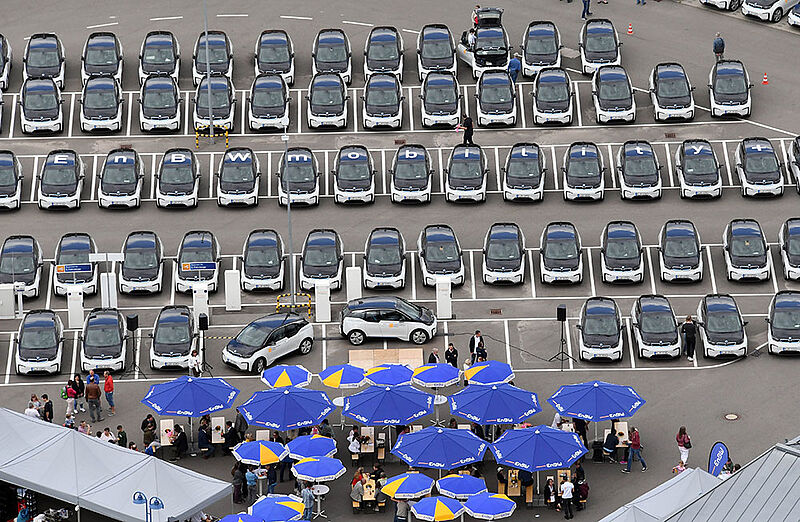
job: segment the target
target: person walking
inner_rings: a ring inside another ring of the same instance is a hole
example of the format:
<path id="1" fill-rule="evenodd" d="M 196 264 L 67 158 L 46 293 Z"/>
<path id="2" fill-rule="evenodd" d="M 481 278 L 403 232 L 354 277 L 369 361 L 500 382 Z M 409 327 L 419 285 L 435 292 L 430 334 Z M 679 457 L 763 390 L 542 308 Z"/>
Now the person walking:
<path id="1" fill-rule="evenodd" d="M 474 336 L 470 340 L 469 345 L 469 349 L 471 357 L 471 364 L 474 364 L 477 358 L 476 351 L 479 348 L 484 348 L 484 342 L 480 330 L 476 330 Z"/>
<path id="2" fill-rule="evenodd" d="M 85 392 L 90 415 L 91 422 L 98 422 L 103 420 L 102 415 L 102 408 L 100 400 L 101 392 L 98 382 L 100 378 L 95 375 L 93 380 L 87 377 L 86 391 Z"/>
<path id="3" fill-rule="evenodd" d="M 73 415 L 77 413 L 76 404 L 77 393 L 75 388 L 75 383 L 72 379 L 68 380 L 65 390 L 66 396 L 66 415 Z"/>
<path id="4" fill-rule="evenodd" d="M 53 409 L 53 404 L 46 393 L 41 396 L 43 402 L 41 412 L 43 421 L 52 423 L 54 414 Z"/>
<path id="5" fill-rule="evenodd" d="M 244 440 L 246 432 L 249 426 L 245 417 L 237 407 L 236 410 L 236 417 L 234 423 L 234 429 L 239 435 L 240 440 Z"/>
<path id="6" fill-rule="evenodd" d="M 303 515 L 302 520 L 308 521 L 312 520 L 312 514 L 314 503 L 314 496 L 312 491 L 310 482 L 305 482 L 304 487 L 302 491 L 302 499 L 304 507 Z"/>
<path id="7" fill-rule="evenodd" d="M 570 480 L 563 478 L 560 486 L 560 490 L 562 502 L 562 511 L 563 509 L 565 519 L 570 519 L 574 517 L 572 505 L 574 486 Z"/>
<path id="8" fill-rule="evenodd" d="M 717 32 L 714 39 L 713 44 L 713 51 L 715 55 L 716 61 L 718 62 L 724 59 L 725 43 L 724 39 L 722 37 L 720 32 Z"/>
<path id="9" fill-rule="evenodd" d="M 516 84 L 518 76 L 521 70 L 520 54 L 516 52 L 509 61 L 508 68 L 508 72 L 514 84 Z"/>
<path id="10" fill-rule="evenodd" d="M 590 0 L 582 0 L 583 2 L 583 10 L 581 16 L 582 20 L 587 20 L 588 16 L 590 16 L 594 13 L 589 12 L 590 4 Z"/>
<path id="11" fill-rule="evenodd" d="M 104 389 L 105 397 L 110 409 L 109 416 L 115 415 L 115 407 L 113 395 L 114 395 L 114 382 L 110 372 L 105 370 L 104 375 Z"/>
<path id="12" fill-rule="evenodd" d="M 430 364 L 437 364 L 440 362 L 440 358 L 438 352 L 438 348 L 434 347 L 429 355 L 427 363 Z"/>
<path id="13" fill-rule="evenodd" d="M 631 427 L 629 431 L 629 452 L 627 460 L 627 467 L 621 471 L 624 473 L 630 473 L 632 464 L 635 457 L 638 457 L 642 465 L 642 472 L 646 472 L 647 466 L 645 461 L 642 456 L 641 451 L 642 448 L 640 440 L 640 436 L 637 427 Z"/>
<path id="14" fill-rule="evenodd" d="M 691 315 L 687 315 L 684 322 L 681 326 L 681 332 L 684 338 L 684 352 L 687 354 L 689 362 L 694 360 L 695 347 L 697 328 L 695 323 L 694 323 Z"/>
<path id="15" fill-rule="evenodd" d="M 681 426 L 676 436 L 676 440 L 678 447 L 680 455 L 680 460 L 686 465 L 688 462 L 689 450 L 692 446 L 690 437 L 688 435 L 687 430 L 685 426 Z"/>
<path id="16" fill-rule="evenodd" d="M 152 414 L 147 414 L 146 418 L 142 421 L 141 426 L 141 430 L 143 433 L 143 446 L 148 447 L 152 443 L 155 438 L 155 433 L 157 428 L 155 419 Z"/>
<path id="17" fill-rule="evenodd" d="M 196 349 L 191 351 L 190 356 L 188 360 L 189 373 L 194 377 L 202 377 L 202 363 L 200 358 Z"/>
<path id="18" fill-rule="evenodd" d="M 454 367 L 458 368 L 458 352 L 454 347 L 453 343 L 448 343 L 448 347 L 445 351 L 445 362 L 453 366 Z"/>
<path id="19" fill-rule="evenodd" d="M 85 386 L 82 378 L 80 374 L 75 374 L 73 382 L 74 389 L 76 393 L 76 405 L 80 412 L 86 412 L 84 400 L 85 396 Z M 78 411 L 76 409 L 76 414 Z"/>
<path id="20" fill-rule="evenodd" d="M 458 128 L 459 129 L 464 131 L 464 135 L 463 142 L 464 145 L 474 145 L 473 138 L 474 129 L 472 117 L 466 116 L 461 123 Z"/>

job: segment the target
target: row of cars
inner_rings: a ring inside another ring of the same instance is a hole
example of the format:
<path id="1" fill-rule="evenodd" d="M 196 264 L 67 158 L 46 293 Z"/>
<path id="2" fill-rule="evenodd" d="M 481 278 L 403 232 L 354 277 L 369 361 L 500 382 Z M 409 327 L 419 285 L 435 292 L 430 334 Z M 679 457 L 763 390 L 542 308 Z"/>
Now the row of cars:
<path id="1" fill-rule="evenodd" d="M 800 0 L 700 0 L 700 3 L 714 6 L 720 9 L 734 11 L 741 9 L 743 15 L 756 18 L 774 23 L 779 22 L 788 12 L 787 23 L 796 27 L 800 27 Z"/>
<path id="2" fill-rule="evenodd" d="M 743 196 L 780 196 L 784 191 L 783 170 L 791 174 L 800 193 L 800 137 L 795 138 L 787 148 L 788 165 L 767 138 L 754 137 L 741 140 L 734 154 L 735 169 Z M 57 149 L 49 153 L 36 174 L 38 207 L 43 209 L 80 208 L 86 169 L 83 159 L 73 149 Z M 132 208 L 141 206 L 146 172 L 144 161 L 133 148 L 117 148 L 108 153 L 98 171 L 97 203 L 102 208 Z M 257 154 L 247 147 L 233 147 L 224 153 L 216 166 L 212 166 L 217 203 L 221 206 L 258 206 L 262 184 L 271 183 L 262 179 L 262 168 Z M 648 141 L 632 140 L 620 145 L 615 157 L 607 160 L 617 168 L 610 174 L 616 179 L 622 199 L 659 199 L 663 194 L 662 166 L 652 145 Z M 719 161 L 710 142 L 700 139 L 684 140 L 667 161 L 673 166 L 682 198 L 721 197 L 723 189 L 722 169 L 726 167 Z M 198 206 L 201 171 L 198 156 L 189 148 L 173 148 L 165 152 L 152 176 L 154 183 L 152 190 L 157 207 L 194 207 Z M 575 142 L 565 150 L 560 172 L 554 175 L 560 182 L 565 200 L 603 200 L 605 195 L 608 168 L 599 147 L 592 142 Z M 543 200 L 548 167 L 547 154 L 534 142 L 520 142 L 511 147 L 499 172 L 500 188 L 505 200 Z M 332 161 L 333 200 L 340 204 L 371 203 L 375 201 L 378 168 L 370 150 L 363 145 L 347 145 L 338 150 Z M 430 202 L 433 190 L 434 164 L 429 151 L 421 144 L 404 144 L 396 151 L 387 170 L 389 177 L 387 191 L 394 203 Z M 491 170 L 487 152 L 478 145 L 457 145 L 452 149 L 446 164 L 441 166 L 446 201 L 486 201 Z M 281 157 L 276 171 L 278 204 L 318 205 L 321 197 L 321 179 L 325 177 L 315 153 L 306 147 L 291 147 Z M 21 208 L 24 173 L 21 162 L 13 152 L 0 150 L 0 208 L 17 209 Z"/>

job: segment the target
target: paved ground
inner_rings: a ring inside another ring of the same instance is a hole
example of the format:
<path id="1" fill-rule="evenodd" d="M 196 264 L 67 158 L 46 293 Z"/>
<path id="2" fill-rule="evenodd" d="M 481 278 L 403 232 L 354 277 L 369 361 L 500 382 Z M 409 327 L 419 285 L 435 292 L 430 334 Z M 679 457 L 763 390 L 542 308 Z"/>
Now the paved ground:
<path id="1" fill-rule="evenodd" d="M 310 50 L 314 34 L 323 27 L 340 26 L 347 31 L 354 50 L 353 101 L 363 86 L 361 55 L 370 24 L 395 24 L 405 37 L 407 117 L 401 132 L 364 131 L 351 111 L 349 129 L 341 132 L 310 132 L 298 117 L 306 108 L 292 101 L 291 145 L 312 147 L 327 173 L 332 154 L 345 144 L 361 143 L 369 147 L 379 165 L 378 198 L 372 206 L 345 208 L 333 205 L 330 176 L 324 176 L 321 206 L 294 212 L 296 246 L 312 227 L 334 227 L 344 239 L 347 265 L 358 264 L 363 243 L 372 226 L 389 225 L 399 227 L 410 247 L 425 224 L 450 223 L 465 249 L 467 283 L 454 291 L 456 319 L 442 323 L 442 334 L 425 349 L 452 341 L 464 353 L 469 334 L 479 327 L 487 336 L 490 356 L 514 364 L 517 385 L 536 391 L 543 402 L 559 385 L 595 378 L 633 385 L 648 401 L 632 422 L 640 428 L 650 470 L 643 476 L 623 476 L 614 465 L 586 464 L 592 490 L 589 511 L 580 518 L 597 519 L 668 478 L 678 458 L 673 436 L 679 425 L 686 424 L 694 440 L 690 465 L 703 466 L 714 441 L 727 441 L 736 462 L 746 462 L 776 441 L 797 435 L 796 403 L 786 390 L 794 380 L 796 359 L 765 355 L 732 362 L 708 360 L 647 361 L 626 350 L 620 363 L 569 363 L 562 374 L 548 359 L 559 348 L 555 305 L 567 303 L 570 319 L 570 350 L 577 343 L 573 326 L 584 298 L 594 295 L 614 296 L 624 313 L 641 293 L 668 294 L 678 315 L 693 312 L 704 293 L 733 293 L 747 318 L 751 354 L 767 340 L 763 318 L 774 291 L 797 287 L 778 276 L 765 283 L 730 283 L 725 279 L 720 242 L 725 224 L 734 217 L 756 217 L 773 245 L 773 264 L 781 266 L 775 243 L 779 224 L 796 213 L 797 196 L 790 185 L 782 199 L 744 200 L 731 169 L 736 142 L 746 136 L 764 136 L 783 146 L 800 131 L 790 108 L 799 76 L 790 64 L 798 33 L 778 27 L 668 1 L 637 7 L 631 2 L 592 6 L 596 16 L 611 17 L 621 35 L 623 62 L 636 87 L 645 88 L 652 65 L 662 61 L 679 61 L 693 80 L 697 105 L 708 107 L 707 76 L 712 63 L 711 41 L 716 30 L 726 35 L 729 56 L 743 59 L 755 84 L 766 71 L 770 86 L 755 85 L 753 117 L 745 121 L 713 121 L 703 109 L 692 124 L 654 124 L 649 99 L 643 92 L 637 92 L 638 118 L 634 126 L 595 126 L 587 78 L 571 70 L 579 120 L 569 128 L 541 129 L 530 125 L 530 82 L 518 84 L 524 103 L 514 130 L 477 130 L 475 140 L 486 148 L 490 167 L 488 203 L 460 206 L 444 201 L 440 169 L 460 137 L 453 132 L 420 130 L 415 59 L 416 32 L 425 22 L 444 21 L 457 36 L 468 25 L 470 2 L 407 2 L 400 6 L 339 0 L 332 5 L 242 1 L 209 6 L 209 28 L 226 30 L 233 41 L 236 61 L 234 84 L 242 91 L 252 82 L 251 50 L 258 33 L 267 26 L 285 28 L 295 41 L 297 78 L 293 100 L 302 100 L 311 69 Z M 98 8 L 90 2 L 73 2 L 70 8 L 37 11 L 33 20 L 29 5 L 8 5 L 3 32 L 15 48 L 13 79 L 4 99 L 0 147 L 13 149 L 21 158 L 26 173 L 23 210 L 2 215 L 4 234 L 34 234 L 50 258 L 60 236 L 66 232 L 89 231 L 102 251 L 118 251 L 128 231 L 148 229 L 158 232 L 170 257 L 175 255 L 181 236 L 190 229 L 209 229 L 219 237 L 226 269 L 231 267 L 249 230 L 272 226 L 286 236 L 285 211 L 277 207 L 275 179 L 262 187 L 258 209 L 218 209 L 210 173 L 224 148 L 203 144 L 199 152 L 202 169 L 200 208 L 184 211 L 156 209 L 151 175 L 161 153 L 172 146 L 195 146 L 186 124 L 177 136 L 141 137 L 135 112 L 125 116 L 126 128 L 118 136 L 83 136 L 75 122 L 59 136 L 22 137 L 14 106 L 20 85 L 24 38 L 35 31 L 56 30 L 62 37 L 68 56 L 65 108 L 72 121 L 78 119 L 79 57 L 86 35 L 94 29 L 115 31 L 125 47 L 126 110 L 137 105 L 136 58 L 143 35 L 153 29 L 172 29 L 181 43 L 184 61 L 181 85 L 187 101 L 194 95 L 187 67 L 194 41 L 202 26 L 202 13 L 193 2 L 147 2 Z M 607 221 L 620 218 L 634 220 L 643 235 L 648 261 L 655 258 L 658 231 L 668 218 L 692 218 L 709 248 L 703 283 L 687 285 L 661 284 L 649 263 L 643 284 L 613 287 L 599 281 L 599 234 Z M 34 172 L 50 149 L 68 147 L 82 154 L 92 175 L 110 148 L 130 143 L 144 156 L 147 173 L 141 210 L 106 211 L 96 208 L 96 177 L 90 176 L 83 191 L 84 207 L 76 212 L 45 212 L 36 208 Z M 597 142 L 609 166 L 620 143 L 633 138 L 651 140 L 663 166 L 664 197 L 658 202 L 620 202 L 615 180 L 609 175 L 605 202 L 592 204 L 565 203 L 555 173 L 567 145 L 583 139 Z M 485 231 L 496 221 L 517 221 L 528 239 L 529 270 L 521 287 L 492 288 L 475 281 Z M 586 250 L 586 278 L 581 286 L 551 288 L 538 283 L 538 238 L 545 223 L 569 219 L 579 228 Z M 724 165 L 725 192 L 720 200 L 696 202 L 679 200 L 671 165 L 672 153 L 683 138 L 709 138 Z M 396 149 L 395 138 L 425 144 L 432 153 L 435 170 L 433 203 L 415 208 L 391 204 L 387 196 L 387 163 Z M 504 204 L 498 190 L 498 169 L 512 143 L 523 140 L 537 141 L 549 156 L 545 201 L 538 204 Z M 212 296 L 213 318 L 205 349 L 215 375 L 229 377 L 242 391 L 242 401 L 262 387 L 257 378 L 223 367 L 218 355 L 226 340 L 251 319 L 274 310 L 275 294 L 243 295 L 244 312 L 224 313 L 224 292 Z M 531 19 L 551 19 L 558 25 L 564 45 L 565 67 L 575 70 L 580 2 L 541 2 L 536 5 L 515 0 L 504 3 L 506 29 L 516 42 Z M 131 370 L 117 377 L 119 414 L 105 424 L 123 423 L 134 441 L 146 409 L 138 403 L 150 383 L 176 376 L 147 370 L 148 340 L 135 339 L 128 354 L 144 371 Z M 6 367 L 0 385 L 0 404 L 21 410 L 30 392 L 56 394 L 62 378 L 13 376 L 11 348 L 17 321 L 0 321 L 0 345 L 10 349 L 0 360 Z M 338 324 L 315 324 L 317 339 L 311 355 L 287 357 L 286 363 L 301 363 L 314 372 L 348 360 L 349 344 L 337 337 Z M 171 291 L 170 267 L 161 296 L 120 298 L 120 308 L 138 312 L 145 336 L 161 306 L 192 301 Z M 238 116 L 231 144 L 251 147 L 259 154 L 265 174 L 275 172 L 283 145 L 278 136 L 246 133 Z M 336 483 L 326 505 L 332 520 L 351 520 L 344 478 Z M 416 259 L 410 254 L 411 282 L 399 295 L 434 306 L 432 290 L 422 287 Z M 208 460 L 189 459 L 183 465 L 228 480 L 231 458 Z M 26 302 L 26 308 L 52 308 L 65 313 L 65 302 L 48 288 L 40 298 Z M 65 372 L 77 368 L 77 333 L 70 330 L 62 363 Z M 463 66 L 459 78 L 474 115 L 473 82 Z M 222 502 L 209 510 L 221 516 L 235 508 Z M 553 411 L 548 407 L 533 422 L 549 424 Z M 333 293 L 334 310 L 347 299 L 342 291 Z M 730 411 L 741 415 L 735 423 L 722 419 Z M 522 508 L 511 520 L 533 516 Z M 86 307 L 99 306 L 99 298 L 87 298 Z M 377 520 L 389 520 L 389 515 L 364 515 Z M 635 35 L 623 34 L 631 22 Z M 554 514 L 536 510 L 546 520 Z M 491 461 L 483 468 L 493 476 Z"/>

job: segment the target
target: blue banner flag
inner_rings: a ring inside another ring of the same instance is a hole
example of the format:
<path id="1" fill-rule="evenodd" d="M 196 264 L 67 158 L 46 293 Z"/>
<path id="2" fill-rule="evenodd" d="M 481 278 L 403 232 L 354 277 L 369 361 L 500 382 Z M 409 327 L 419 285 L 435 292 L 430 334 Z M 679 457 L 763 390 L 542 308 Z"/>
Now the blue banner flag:
<path id="1" fill-rule="evenodd" d="M 727 446 L 722 441 L 714 443 L 709 455 L 708 472 L 715 477 L 719 475 L 728 459 L 729 453 Z"/>

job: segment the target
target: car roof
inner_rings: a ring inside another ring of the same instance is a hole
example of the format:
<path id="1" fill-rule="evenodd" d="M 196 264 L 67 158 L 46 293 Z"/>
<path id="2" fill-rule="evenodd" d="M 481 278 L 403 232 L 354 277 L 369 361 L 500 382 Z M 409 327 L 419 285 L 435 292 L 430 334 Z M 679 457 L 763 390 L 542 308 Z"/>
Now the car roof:
<path id="1" fill-rule="evenodd" d="M 259 44 L 288 44 L 289 40 L 288 34 L 284 30 L 276 29 L 271 30 L 266 30 L 261 33 L 259 40 Z"/>
<path id="2" fill-rule="evenodd" d="M 645 141 L 628 141 L 623 144 L 623 152 L 625 157 L 630 157 L 649 156 L 653 158 L 654 154 L 651 144 Z"/>
<path id="3" fill-rule="evenodd" d="M 706 140 L 698 139 L 694 139 L 690 140 L 683 140 L 682 145 L 685 151 L 688 150 L 693 155 L 714 155 L 713 148 L 710 143 Z"/>
<path id="4" fill-rule="evenodd" d="M 108 308 L 94 308 L 89 314 L 87 321 L 87 326 L 119 325 L 121 323 L 119 313 L 116 309 Z"/>
<path id="5" fill-rule="evenodd" d="M 483 73 L 480 79 L 481 84 L 492 85 L 507 85 L 511 83 L 510 75 L 505 71 L 499 70 L 491 70 Z"/>
<path id="6" fill-rule="evenodd" d="M 523 160 L 538 159 L 541 150 L 538 144 L 531 142 L 520 142 L 513 145 L 510 151 L 510 157 L 513 159 Z"/>
<path id="7" fill-rule="evenodd" d="M 782 290 L 775 295 L 774 302 L 774 308 L 789 308 L 800 309 L 800 292 L 788 290 Z"/>
<path id="8" fill-rule="evenodd" d="M 425 81 L 426 85 L 441 86 L 451 86 L 456 84 L 455 79 L 452 73 L 448 71 L 431 71 L 428 75 Z"/>
<path id="9" fill-rule="evenodd" d="M 207 31 L 209 45 L 227 45 L 227 37 L 225 32 L 221 31 Z M 201 33 L 198 38 L 198 44 L 205 43 L 205 33 Z"/>
<path id="10" fill-rule="evenodd" d="M 370 76 L 365 88 L 367 89 L 375 87 L 376 88 L 391 88 L 395 89 L 399 87 L 399 83 L 395 75 L 391 74 L 374 74 Z"/>
<path id="11" fill-rule="evenodd" d="M 598 297 L 592 297 L 586 300 L 585 305 L 585 315 L 616 315 L 616 304 L 613 299 L 604 297 L 596 296 Z"/>
<path id="12" fill-rule="evenodd" d="M 185 234 L 181 244 L 181 248 L 212 248 L 213 244 L 213 234 L 209 231 L 190 231 Z"/>
<path id="13" fill-rule="evenodd" d="M 198 90 L 201 90 L 210 84 L 212 90 L 228 90 L 230 87 L 230 83 L 229 79 L 225 76 L 221 74 L 216 74 L 209 77 L 203 76 L 198 86 Z"/>
<path id="14" fill-rule="evenodd" d="M 762 234 L 760 226 L 758 222 L 752 219 L 735 219 L 730 222 L 730 230 L 732 235 L 737 236 L 737 235 L 744 236 L 761 236 Z"/>
<path id="15" fill-rule="evenodd" d="M 177 147 L 166 151 L 163 158 L 163 164 L 191 164 L 194 158 L 193 152 L 189 149 Z"/>
<path id="16" fill-rule="evenodd" d="M 2 253 L 32 253 L 35 242 L 35 240 L 32 236 L 22 235 L 17 236 L 10 236 L 4 240 L 2 247 Z"/>
<path id="17" fill-rule="evenodd" d="M 157 324 L 168 323 L 187 323 L 190 321 L 191 313 L 187 305 L 173 305 L 171 306 L 166 306 L 162 308 L 157 319 Z"/>
<path id="18" fill-rule="evenodd" d="M 388 42 L 397 41 L 399 38 L 399 34 L 396 28 L 388 26 L 379 26 L 381 27 L 376 27 L 371 30 L 369 37 L 369 42 Z"/>
<path id="19" fill-rule="evenodd" d="M 360 310 L 378 308 L 396 309 L 400 298 L 389 296 L 382 296 L 380 297 L 365 297 L 349 301 L 346 306 L 349 310 Z"/>
<path id="20" fill-rule="evenodd" d="M 517 240 L 520 236 L 520 231 L 518 225 L 511 223 L 494 223 L 489 230 L 489 240 Z"/>
<path id="21" fill-rule="evenodd" d="M 602 66 L 597 70 L 597 74 L 599 81 L 606 81 L 627 80 L 628 78 L 627 74 L 625 70 L 622 66 L 610 65 L 605 65 L 607 66 Z"/>
<path id="22" fill-rule="evenodd" d="M 371 231 L 369 238 L 369 245 L 400 245 L 401 239 L 401 234 L 396 228 L 388 227 L 383 227 L 381 228 L 376 228 Z"/>
<path id="23" fill-rule="evenodd" d="M 15 161 L 16 157 L 13 151 L 7 150 L 0 150 L 0 166 L 8 167 L 9 166 L 15 166 Z"/>
<path id="24" fill-rule="evenodd" d="M 144 88 L 146 90 L 150 89 L 167 90 L 172 90 L 175 88 L 173 79 L 167 75 L 150 75 L 145 79 Z"/>
<path id="25" fill-rule="evenodd" d="M 87 40 L 87 48 L 103 48 L 110 47 L 115 48 L 117 44 L 117 40 L 116 36 L 112 33 L 108 32 L 98 32 L 90 35 Z"/>
<path id="26" fill-rule="evenodd" d="M 407 144 L 399 147 L 395 157 L 399 160 L 406 161 L 427 161 L 427 149 L 423 145 L 415 144 Z M 401 153 L 406 153 L 412 151 L 418 154 L 414 157 L 407 157 L 405 154 L 401 155 Z"/>
<path id="27" fill-rule="evenodd" d="M 505 33 L 501 27 L 481 27 L 476 30 L 476 37 L 480 38 L 481 37 L 502 37 Z"/>
<path id="28" fill-rule="evenodd" d="M 334 246 L 337 240 L 337 236 L 336 232 L 330 229 L 315 229 L 310 231 L 306 239 L 306 246 Z"/>
<path id="29" fill-rule="evenodd" d="M 287 151 L 286 163 L 314 163 L 314 156 L 312 152 L 309 148 L 305 147 L 289 147 Z M 281 163 L 281 169 L 283 166 L 283 160 Z"/>
<path id="30" fill-rule="evenodd" d="M 116 87 L 116 81 L 113 77 L 109 76 L 94 76 L 89 78 L 86 82 L 85 86 L 85 90 L 89 91 L 94 90 L 114 90 Z"/>
<path id="31" fill-rule="evenodd" d="M 282 79 L 279 75 L 271 74 L 262 74 L 257 76 L 254 82 L 254 88 L 259 89 L 283 89 L 284 84 Z"/>
<path id="32" fill-rule="evenodd" d="M 442 24 L 428 24 L 423 27 L 422 32 L 422 37 L 423 41 L 430 40 L 450 40 L 450 33 L 449 29 L 446 25 Z"/>
<path id="33" fill-rule="evenodd" d="M 311 88 L 319 86 L 322 87 L 332 87 L 343 88 L 344 84 L 343 80 L 339 74 L 326 73 L 322 73 L 314 76 L 311 83 Z"/>
<path id="34" fill-rule="evenodd" d="M 35 49 L 52 48 L 57 48 L 59 43 L 58 36 L 53 33 L 38 33 L 31 36 L 29 40 L 29 48 Z"/>
<path id="35" fill-rule="evenodd" d="M 91 237 L 86 233 L 77 232 L 79 233 L 70 233 L 63 235 L 59 242 L 58 247 L 61 251 L 90 251 L 92 247 Z"/>
<path id="36" fill-rule="evenodd" d="M 338 152 L 337 155 L 339 162 L 360 162 L 369 161 L 369 155 L 368 150 L 365 146 L 359 145 L 350 145 L 342 147 Z"/>
<path id="37" fill-rule="evenodd" d="M 110 151 L 106 157 L 105 163 L 133 163 L 138 155 L 135 150 L 127 148 L 117 148 Z"/>
<path id="38" fill-rule="evenodd" d="M 254 163 L 255 157 L 255 153 L 249 147 L 232 147 L 227 150 L 223 156 L 223 165 L 231 163 L 251 164 Z"/>
<path id="39" fill-rule="evenodd" d="M 560 83 L 564 83 L 568 82 L 569 78 L 565 70 L 555 67 L 545 68 L 539 71 L 536 78 L 536 82 Z"/>
<path id="40" fill-rule="evenodd" d="M 586 157 L 595 158 L 599 156 L 599 150 L 596 144 L 588 142 L 577 142 L 570 145 L 569 152 L 569 158 L 577 158 Z"/>
<path id="41" fill-rule="evenodd" d="M 248 235 L 247 246 L 258 247 L 270 247 L 277 246 L 279 242 L 279 236 L 276 231 L 269 229 L 258 229 L 253 231 Z"/>
<path id="42" fill-rule="evenodd" d="M 692 222 L 687 220 L 671 220 L 666 222 L 664 229 L 665 231 L 665 237 L 696 237 L 696 230 Z"/>
<path id="43" fill-rule="evenodd" d="M 724 312 L 737 311 L 737 307 L 734 299 L 730 295 L 724 294 L 709 294 L 704 297 L 705 306 L 709 312 Z"/>
<path id="44" fill-rule="evenodd" d="M 165 31 L 151 31 L 146 35 L 145 40 L 145 46 L 150 45 L 157 45 L 162 46 L 165 44 L 172 46 L 174 42 L 174 36 L 171 32 Z"/>
<path id="45" fill-rule="evenodd" d="M 607 19 L 589 19 L 584 25 L 585 31 L 590 34 L 613 33 L 614 29 L 613 23 Z"/>
<path id="46" fill-rule="evenodd" d="M 317 37 L 318 43 L 323 44 L 345 44 L 346 40 L 344 31 L 340 29 L 329 28 L 320 30 Z"/>
<path id="47" fill-rule="evenodd" d="M 800 235 L 800 218 L 791 218 L 786 221 L 786 225 L 787 231 L 789 235 Z"/>
<path id="48" fill-rule="evenodd" d="M 32 310 L 26 313 L 22 323 L 22 327 L 39 328 L 54 328 L 56 325 L 56 314 L 51 310 L 46 310 L 40 309 L 38 310 Z"/>
<path id="49" fill-rule="evenodd" d="M 737 60 L 722 60 L 715 63 L 714 68 L 717 75 L 740 75 L 744 74 L 744 67 L 743 63 Z"/>
<path id="50" fill-rule="evenodd" d="M 546 239 L 574 239 L 577 237 L 575 228 L 573 224 L 564 222 L 554 222 L 547 225 L 545 236 Z"/>
<path id="51" fill-rule="evenodd" d="M 447 225 L 440 224 L 438 225 L 429 225 L 425 227 L 424 234 L 426 239 L 431 242 L 448 242 L 455 241 L 455 234 L 451 227 Z"/>
<path id="52" fill-rule="evenodd" d="M 541 36 L 556 35 L 556 27 L 554 23 L 549 21 L 533 21 L 528 25 L 527 32 L 528 36 Z"/>
<path id="53" fill-rule="evenodd" d="M 68 149 L 56 149 L 49 152 L 46 158 L 46 165 L 50 165 L 54 163 L 55 156 L 68 156 L 65 159 L 64 157 L 65 163 L 60 162 L 58 165 L 75 165 L 78 155 L 74 150 Z"/>
<path id="54" fill-rule="evenodd" d="M 762 154 L 775 153 L 772 143 L 768 139 L 759 137 L 754 137 L 752 138 L 746 138 L 742 140 L 745 154 Z"/>
<path id="55" fill-rule="evenodd" d="M 672 309 L 667 298 L 661 295 L 641 295 L 638 299 L 640 305 L 641 311 L 645 313 L 650 312 L 671 312 Z"/>
<path id="56" fill-rule="evenodd" d="M 680 64 L 673 62 L 664 62 L 656 65 L 656 73 L 658 78 L 685 78 L 686 76 L 685 70 L 683 68 Z"/>
<path id="57" fill-rule="evenodd" d="M 274 313 L 259 318 L 252 321 L 248 326 L 254 326 L 263 329 L 268 328 L 273 329 L 283 325 L 303 320 L 300 316 L 294 314 L 284 313 Z"/>
<path id="58" fill-rule="evenodd" d="M 134 231 L 129 234 L 126 239 L 125 244 L 125 249 L 132 248 L 144 249 L 147 248 L 155 248 L 157 245 L 157 235 L 151 231 Z"/>
<path id="59" fill-rule="evenodd" d="M 611 221 L 606 227 L 606 231 L 607 237 L 616 239 L 627 238 L 633 239 L 637 237 L 637 231 L 635 226 L 633 223 L 625 221 Z"/>
<path id="60" fill-rule="evenodd" d="M 24 81 L 24 88 L 25 92 L 34 91 L 39 91 L 56 92 L 57 88 L 55 82 L 50 78 L 30 78 Z"/>

